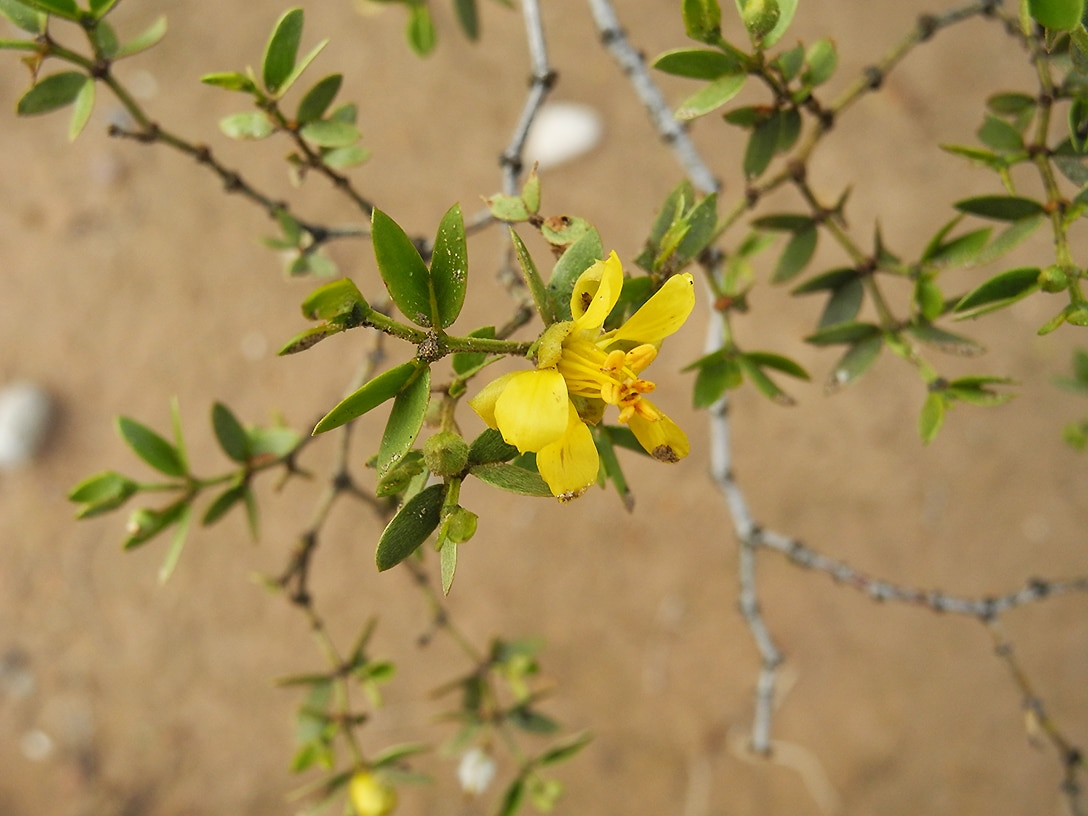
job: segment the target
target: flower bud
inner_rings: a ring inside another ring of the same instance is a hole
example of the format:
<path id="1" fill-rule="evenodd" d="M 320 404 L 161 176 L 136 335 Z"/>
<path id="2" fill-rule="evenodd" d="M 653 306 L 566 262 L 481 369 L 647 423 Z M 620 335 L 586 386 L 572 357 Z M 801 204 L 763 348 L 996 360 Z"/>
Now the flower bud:
<path id="1" fill-rule="evenodd" d="M 475 513 L 459 506 L 453 512 L 447 521 L 446 534 L 448 539 L 455 544 L 460 544 L 468 541 L 474 536 L 477 529 L 478 517 Z"/>
<path id="2" fill-rule="evenodd" d="M 742 19 L 745 26 L 753 40 L 760 40 L 772 31 L 777 24 L 780 16 L 780 9 L 777 0 L 745 0 L 743 4 Z"/>
<path id="3" fill-rule="evenodd" d="M 349 783 L 349 798 L 357 816 L 386 816 L 394 811 L 397 803 L 397 797 L 396 790 L 382 781 L 369 771 L 361 770 L 354 774 Z"/>
<path id="4" fill-rule="evenodd" d="M 468 463 L 469 447 L 465 440 L 458 434 L 446 431 L 442 431 L 433 435 L 425 441 L 423 448 L 423 456 L 427 467 L 432 473 L 444 477 L 460 474 Z"/>
<path id="5" fill-rule="evenodd" d="M 496 768 L 494 760 L 489 754 L 479 747 L 473 747 L 463 755 L 458 767 L 457 774 L 462 791 L 471 796 L 479 796 L 488 788 L 494 777 Z"/>
<path id="6" fill-rule="evenodd" d="M 1068 287 L 1069 281 L 1068 276 L 1062 268 L 1056 265 L 1051 265 L 1040 272 L 1038 279 L 1039 284 L 1042 290 L 1049 293 L 1056 293 L 1064 290 Z"/>

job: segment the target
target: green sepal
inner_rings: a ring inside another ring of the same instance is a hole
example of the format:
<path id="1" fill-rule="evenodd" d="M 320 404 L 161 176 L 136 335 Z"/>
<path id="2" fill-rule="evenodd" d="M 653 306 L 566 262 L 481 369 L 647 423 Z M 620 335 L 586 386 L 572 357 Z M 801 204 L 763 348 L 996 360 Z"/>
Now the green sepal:
<path id="1" fill-rule="evenodd" d="M 122 438 L 142 460 L 153 468 L 168 476 L 175 477 L 182 477 L 186 475 L 184 463 L 177 449 L 165 439 L 153 430 L 131 418 L 120 416 L 115 423 Z"/>
<path id="2" fill-rule="evenodd" d="M 441 510 L 446 492 L 446 484 L 436 484 L 422 490 L 403 505 L 386 527 L 379 540 L 376 553 L 376 563 L 379 571 L 388 570 L 413 554 L 427 539 L 440 523 Z"/>
<path id="3" fill-rule="evenodd" d="M 342 400 L 319 421 L 313 431 L 314 435 L 339 427 L 363 415 L 384 402 L 395 397 L 408 382 L 419 370 L 419 364 L 412 361 L 394 367 L 372 379 L 357 390 Z"/>

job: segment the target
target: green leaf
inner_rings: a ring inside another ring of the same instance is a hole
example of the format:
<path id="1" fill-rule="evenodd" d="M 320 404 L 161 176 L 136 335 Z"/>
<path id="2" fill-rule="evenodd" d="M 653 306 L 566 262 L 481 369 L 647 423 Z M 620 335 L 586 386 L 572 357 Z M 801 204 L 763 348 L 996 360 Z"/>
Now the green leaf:
<path id="1" fill-rule="evenodd" d="M 693 389 L 693 404 L 696 409 L 707 408 L 714 404 L 729 390 L 739 387 L 743 381 L 743 374 L 737 360 L 722 350 L 697 361 L 698 371 Z"/>
<path id="2" fill-rule="evenodd" d="M 863 340 L 851 346 L 833 369 L 826 384 L 826 391 L 836 391 L 851 383 L 862 375 L 876 360 L 883 346 L 883 336 L 874 336 Z"/>
<path id="3" fill-rule="evenodd" d="M 177 449 L 157 433 L 146 426 L 130 418 L 122 416 L 117 419 L 117 428 L 123 439 L 142 460 L 153 468 L 168 476 L 179 477 L 186 475 L 186 470 Z"/>
<path id="4" fill-rule="evenodd" d="M 682 121 L 691 120 L 707 114 L 727 103 L 739 93 L 745 82 L 746 74 L 730 74 L 715 79 L 687 98 L 680 106 L 675 113 L 675 118 Z"/>
<path id="5" fill-rule="evenodd" d="M 372 242 L 380 274 L 394 302 L 403 314 L 415 324 L 428 328 L 434 326 L 434 309 L 431 300 L 431 287 L 430 274 L 417 249 L 402 228 L 381 210 L 375 208 L 372 218 Z"/>
<path id="6" fill-rule="evenodd" d="M 253 427 L 247 430 L 249 452 L 251 457 L 271 456 L 279 459 L 285 457 L 295 449 L 301 442 L 301 434 L 292 428 L 279 425 L 267 428 Z"/>
<path id="7" fill-rule="evenodd" d="M 393 398 L 418 371 L 418 364 L 413 361 L 396 366 L 369 381 L 335 406 L 314 428 L 313 434 L 319 434 L 338 427 L 368 412 L 382 403 Z"/>
<path id="8" fill-rule="evenodd" d="M 538 473 L 530 471 L 515 465 L 498 462 L 493 462 L 471 466 L 469 472 L 475 477 L 488 484 L 511 493 L 536 497 L 552 497 L 551 491 Z"/>
<path id="9" fill-rule="evenodd" d="M 1037 267 L 1021 267 L 1004 272 L 987 281 L 963 297 L 954 307 L 954 311 L 962 318 L 978 316 L 982 313 L 1005 307 L 1039 289 L 1038 281 L 1041 270 Z"/>
<path id="10" fill-rule="evenodd" d="M 455 542 L 447 540 L 441 546 L 439 551 L 440 565 L 440 578 L 443 594 L 448 595 L 452 585 L 455 575 L 457 560 L 457 554 L 458 546 Z"/>
<path id="11" fill-rule="evenodd" d="M 277 356 L 284 356 L 308 350 L 322 340 L 345 329 L 343 325 L 329 324 L 325 324 L 309 328 L 299 333 L 286 342 L 277 352 Z"/>
<path id="12" fill-rule="evenodd" d="M 350 315 L 353 321 L 357 318 L 361 321 L 369 310 L 369 306 L 351 278 L 343 278 L 323 285 L 312 291 L 301 304 L 302 315 L 309 320 L 321 320 L 330 321 Z"/>
<path id="13" fill-rule="evenodd" d="M 514 458 L 518 453 L 515 447 L 505 442 L 500 432 L 496 429 L 489 428 L 484 431 L 471 443 L 469 453 L 469 464 L 473 465 L 506 462 Z"/>
<path id="14" fill-rule="evenodd" d="M 248 93 L 257 93 L 257 87 L 252 80 L 244 74 L 237 72 L 218 72 L 204 75 L 200 78 L 202 83 L 223 89 Z"/>
<path id="15" fill-rule="evenodd" d="M 17 114 L 21 116 L 39 115 L 53 111 L 66 106 L 74 102 L 88 81 L 88 77 L 81 72 L 69 71 L 51 75 L 43 79 L 26 91 L 17 103 Z"/>
<path id="16" fill-rule="evenodd" d="M 302 8 L 296 7 L 288 10 L 278 20 L 269 39 L 263 58 L 262 75 L 264 85 L 269 93 L 276 95 L 295 68 L 304 22 L 304 12 Z"/>
<path id="17" fill-rule="evenodd" d="M 558 763 L 569 759 L 578 753 L 592 741 L 593 737 L 588 733 L 584 732 L 567 738 L 555 744 L 544 752 L 536 761 L 539 766 L 546 766 Z"/>
<path id="18" fill-rule="evenodd" d="M 97 19 L 101 19 L 112 10 L 112 8 L 121 0 L 90 0 L 89 6 L 91 11 Z"/>
<path id="19" fill-rule="evenodd" d="M 69 128 L 69 140 L 74 141 L 84 129 L 93 111 L 95 99 L 95 81 L 88 76 L 76 97 Z"/>
<path id="20" fill-rule="evenodd" d="M 747 355 L 741 354 L 737 360 L 743 373 L 764 396 L 780 405 L 787 406 L 793 405 L 795 401 L 767 376 L 762 367 L 754 360 Z"/>
<path id="21" fill-rule="evenodd" d="M 989 240 L 993 228 L 980 228 L 933 247 L 929 247 L 922 259 L 924 263 L 945 266 L 959 266 L 972 264 L 980 255 Z"/>
<path id="22" fill-rule="evenodd" d="M 143 52 L 153 47 L 164 38 L 167 32 L 167 20 L 166 16 L 160 16 L 146 29 L 134 38 L 120 45 L 117 49 L 115 55 L 115 60 L 133 56 Z"/>
<path id="23" fill-rule="evenodd" d="M 233 461 L 245 464 L 249 459 L 250 455 L 248 435 L 242 425 L 228 407 L 220 402 L 216 402 L 212 409 L 212 424 L 216 437 L 223 452 Z"/>
<path id="24" fill-rule="evenodd" d="M 430 366 L 419 364 L 416 373 L 410 378 L 396 395 L 380 444 L 377 460 L 377 470 L 379 478 L 387 474 L 390 468 L 400 460 L 412 446 L 422 426 L 429 402 L 430 392 Z"/>
<path id="25" fill-rule="evenodd" d="M 966 337 L 948 332 L 928 324 L 907 327 L 907 331 L 920 341 L 934 346 L 944 352 L 966 357 L 981 355 L 985 350 L 980 344 Z"/>
<path id="26" fill-rule="evenodd" d="M 576 281 L 580 275 L 604 255 L 602 239 L 596 230 L 591 230 L 580 237 L 563 253 L 553 270 L 547 286 L 548 299 L 556 310 L 555 320 L 571 320 L 570 301 Z"/>
<path id="27" fill-rule="evenodd" d="M 42 34 L 45 30 L 47 17 L 45 13 L 33 9 L 29 5 L 18 0 L 0 0 L 0 15 L 6 18 L 17 27 L 32 34 Z"/>
<path id="28" fill-rule="evenodd" d="M 793 288 L 790 294 L 797 295 L 807 294 L 826 290 L 837 290 L 859 279 L 858 271 L 852 267 L 844 267 L 830 270 L 820 274 Z"/>
<path id="29" fill-rule="evenodd" d="M 128 526 L 131 533 L 121 545 L 124 550 L 133 549 L 149 541 L 181 518 L 183 514 L 187 514 L 191 499 L 185 495 L 181 499 L 161 510 L 142 508 L 137 510 L 131 515 Z"/>
<path id="30" fill-rule="evenodd" d="M 464 223 L 460 206 L 455 203 L 444 215 L 439 225 L 433 249 L 430 270 L 430 280 L 434 298 L 437 322 L 444 330 L 454 323 L 463 306 L 466 292 L 468 269 L 467 246 Z"/>
<path id="31" fill-rule="evenodd" d="M 1018 152 L 1024 150 L 1024 143 L 1021 134 L 1015 127 L 1004 120 L 988 115 L 978 132 L 979 139 L 987 146 L 998 152 Z"/>
<path id="32" fill-rule="evenodd" d="M 782 283 L 792 279 L 802 272 L 814 255 L 817 246 L 818 234 L 817 228 L 813 225 L 794 234 L 788 242 L 781 256 L 771 279 L 772 283 Z"/>
<path id="33" fill-rule="evenodd" d="M 963 212 L 990 219 L 1006 221 L 1017 221 L 1041 214 L 1045 212 L 1044 206 L 1035 200 L 1014 196 L 999 196 L 994 195 L 976 197 L 959 201 L 954 204 L 955 208 Z"/>
<path id="34" fill-rule="evenodd" d="M 215 523 L 239 502 L 243 500 L 248 489 L 244 483 L 230 486 L 216 497 L 206 511 L 202 519 L 202 526 L 209 526 Z"/>
<path id="35" fill-rule="evenodd" d="M 407 31 L 407 35 L 410 47 L 420 56 L 425 56 L 431 53 L 435 47 L 437 38 L 434 23 L 429 8 L 425 3 L 411 6 Z"/>
<path id="36" fill-rule="evenodd" d="M 613 484 L 626 510 L 631 513 L 634 508 L 634 497 L 627 482 L 612 442 L 611 435 L 607 426 L 598 426 L 593 435 L 594 443 L 598 453 L 601 467 L 607 480 Z"/>
<path id="37" fill-rule="evenodd" d="M 322 162 L 329 168 L 342 171 L 358 166 L 368 161 L 372 152 L 358 144 L 354 144 L 343 147 L 327 149 L 321 154 Z"/>
<path id="38" fill-rule="evenodd" d="M 119 43 L 115 32 L 108 22 L 101 20 L 89 32 L 94 45 L 98 53 L 103 57 L 107 59 L 111 59 L 115 56 Z"/>
<path id="39" fill-rule="evenodd" d="M 476 0 L 455 0 L 455 10 L 459 24 L 467 37 L 473 41 L 477 40 L 479 36 L 479 20 Z"/>
<path id="40" fill-rule="evenodd" d="M 389 468 L 386 474 L 378 480 L 375 494 L 379 497 L 397 496 L 407 491 L 413 479 L 424 472 L 425 466 L 422 452 L 418 450 L 410 450 Z"/>
<path id="41" fill-rule="evenodd" d="M 396 565 L 414 553 L 439 525 L 442 507 L 446 491 L 446 484 L 435 484 L 423 490 L 407 502 L 403 506 L 388 524 L 381 536 L 377 547 L 376 562 L 379 571 L 384 571 Z"/>
<path id="42" fill-rule="evenodd" d="M 796 11 L 799 0 L 777 0 L 779 11 L 778 19 L 772 30 L 762 38 L 762 43 L 764 49 L 769 48 L 779 41 L 786 31 L 791 23 Z"/>
<path id="43" fill-rule="evenodd" d="M 1085 10 L 1085 0 L 1028 0 L 1030 14 L 1039 24 L 1048 29 L 1058 31 L 1069 31 L 1080 24 Z"/>
<path id="44" fill-rule="evenodd" d="M 74 0 L 28 0 L 28 4 L 36 7 L 51 14 L 73 21 L 78 21 L 82 13 Z"/>
<path id="45" fill-rule="evenodd" d="M 1036 97 L 1024 93 L 1006 92 L 993 95 L 987 99 L 987 107 L 995 113 L 1007 116 L 1017 116 L 1029 111 L 1033 111 L 1037 103 Z"/>
<path id="46" fill-rule="evenodd" d="M 342 86 L 343 74 L 336 73 L 325 77 L 317 83 L 304 95 L 299 104 L 296 118 L 299 123 L 307 123 L 319 120 L 323 117 Z"/>
<path id="47" fill-rule="evenodd" d="M 799 364 L 793 360 L 784 356 L 767 352 L 754 351 L 746 352 L 744 356 L 750 361 L 762 368 L 770 368 L 781 372 L 795 378 L 807 381 L 811 379 L 806 370 Z"/>
<path id="48" fill-rule="evenodd" d="M 919 433 L 924 444 L 929 444 L 936 436 L 939 431 L 944 419 L 946 403 L 944 398 L 941 394 L 931 391 L 927 395 L 919 417 Z"/>
<path id="49" fill-rule="evenodd" d="M 813 334 L 805 338 L 805 342 L 819 346 L 839 344 L 853 344 L 865 339 L 882 334 L 880 328 L 873 324 L 858 322 L 845 322 L 824 327 Z"/>
<path id="50" fill-rule="evenodd" d="M 265 112 L 257 110 L 237 113 L 226 117 L 220 120 L 219 125 L 221 131 L 230 138 L 238 140 L 259 140 L 269 137 L 277 128 Z"/>
<path id="51" fill-rule="evenodd" d="M 717 50 L 697 49 L 676 49 L 662 53 L 654 61 L 651 66 L 667 74 L 696 79 L 713 80 L 727 74 L 739 74 L 745 71 L 739 59 L 733 54 Z"/>
<path id="52" fill-rule="evenodd" d="M 330 119 L 311 121 L 300 127 L 299 133 L 305 140 L 318 147 L 333 148 L 347 147 L 358 141 L 362 137 L 359 128 L 353 124 Z"/>
<path id="53" fill-rule="evenodd" d="M 743 167 L 746 179 L 751 180 L 761 175 L 766 169 L 777 150 L 782 122 L 781 116 L 777 114 L 755 126 L 747 144 L 743 161 Z"/>
<path id="54" fill-rule="evenodd" d="M 828 39 L 821 39 L 811 45 L 806 55 L 807 68 L 802 75 L 802 83 L 807 87 L 811 88 L 823 84 L 831 78 L 837 66 L 837 53 L 834 43 Z"/>
<path id="55" fill-rule="evenodd" d="M 1020 244 L 1038 229 L 1047 220 L 1042 214 L 1015 222 L 999 235 L 974 258 L 974 265 L 984 265 L 1000 258 Z"/>
<path id="56" fill-rule="evenodd" d="M 853 321 L 857 317 L 864 298 L 864 286 L 860 278 L 854 276 L 852 280 L 834 290 L 826 303 L 817 327 L 821 329 L 835 324 Z"/>
<path id="57" fill-rule="evenodd" d="M 462 376 L 471 371 L 480 369 L 488 358 L 485 352 L 455 352 L 452 356 L 451 363 L 453 370 L 457 375 Z M 473 338 L 484 338 L 491 339 L 495 338 L 495 326 L 486 326 L 471 331 L 467 336 Z"/>

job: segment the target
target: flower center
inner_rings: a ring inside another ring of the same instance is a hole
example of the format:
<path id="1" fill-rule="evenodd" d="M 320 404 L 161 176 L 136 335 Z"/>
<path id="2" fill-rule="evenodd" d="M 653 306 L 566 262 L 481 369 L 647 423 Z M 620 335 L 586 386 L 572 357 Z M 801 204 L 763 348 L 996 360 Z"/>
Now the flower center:
<path id="1" fill-rule="evenodd" d="M 656 358 L 656 348 L 650 344 L 641 345 L 629 351 L 615 350 L 606 353 L 593 342 L 582 337 L 570 336 L 564 343 L 557 369 L 566 382 L 569 395 L 601 400 L 620 409 L 619 421 L 626 424 L 635 413 L 652 422 L 660 418 L 659 412 L 640 398 L 656 389 L 655 383 L 637 376 Z"/>

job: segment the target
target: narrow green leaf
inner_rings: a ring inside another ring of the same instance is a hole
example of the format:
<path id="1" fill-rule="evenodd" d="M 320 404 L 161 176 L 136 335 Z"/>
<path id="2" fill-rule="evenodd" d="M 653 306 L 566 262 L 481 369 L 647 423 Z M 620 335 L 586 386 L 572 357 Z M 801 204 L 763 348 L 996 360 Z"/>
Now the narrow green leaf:
<path id="1" fill-rule="evenodd" d="M 69 140 L 74 141 L 84 129 L 93 111 L 95 100 L 95 81 L 88 76 L 76 97 L 69 128 Z"/>
<path id="2" fill-rule="evenodd" d="M 541 497 L 551 497 L 552 493 L 538 473 L 514 465 L 497 462 L 492 462 L 472 466 L 468 471 L 474 476 L 484 482 L 505 491 L 526 496 Z"/>
<path id="3" fill-rule="evenodd" d="M 811 260 L 815 252 L 818 238 L 818 231 L 814 225 L 794 234 L 787 243 L 774 272 L 771 281 L 776 284 L 788 281 L 800 274 Z"/>
<path id="4" fill-rule="evenodd" d="M 91 11 L 97 19 L 101 19 L 121 0 L 90 0 L 89 5 Z"/>
<path id="5" fill-rule="evenodd" d="M 746 178 L 750 180 L 757 178 L 764 172 L 772 159 L 777 149 L 782 121 L 780 116 L 776 115 L 756 125 L 748 141 L 743 160 L 743 167 Z"/>
<path id="6" fill-rule="evenodd" d="M 429 328 L 433 325 L 433 312 L 430 295 L 430 274 L 417 249 L 402 228 L 381 210 L 375 209 L 372 218 L 372 242 L 380 274 L 392 299 L 402 313 L 416 325 Z"/>
<path id="7" fill-rule="evenodd" d="M 864 299 L 864 286 L 860 278 L 854 276 L 852 280 L 834 290 L 825 305 L 818 324 L 818 328 L 822 329 L 832 325 L 854 321 L 859 313 Z"/>
<path id="8" fill-rule="evenodd" d="M 934 346 L 944 352 L 966 357 L 981 355 L 985 350 L 980 344 L 966 337 L 948 332 L 928 324 L 908 327 L 908 331 L 920 341 Z"/>
<path id="9" fill-rule="evenodd" d="M 919 417 L 919 433 L 924 444 L 928 444 L 933 441 L 939 431 L 944 419 L 946 403 L 944 398 L 941 394 L 931 391 L 927 395 Z"/>
<path id="10" fill-rule="evenodd" d="M 831 392 L 839 390 L 857 379 L 870 368 L 877 358 L 883 346 L 883 336 L 873 336 L 865 339 L 851 346 L 833 369 L 826 383 L 826 391 Z"/>
<path id="11" fill-rule="evenodd" d="M 82 505 L 77 511 L 76 518 L 83 519 L 106 513 L 119 507 L 138 491 L 138 485 L 130 479 L 113 471 L 107 471 L 91 476 L 77 484 L 69 493 L 68 500 Z"/>
<path id="12" fill-rule="evenodd" d="M 307 141 L 316 146 L 330 148 L 338 148 L 350 146 L 361 138 L 361 132 L 356 125 L 329 119 L 310 121 L 302 126 L 299 131 L 300 135 Z"/>
<path id="13" fill-rule="evenodd" d="M 226 117 L 219 121 L 220 130 L 230 138 L 238 140 L 261 140 L 271 135 L 276 129 L 274 124 L 265 112 L 257 110 L 237 113 Z"/>
<path id="14" fill-rule="evenodd" d="M 745 70 L 735 55 L 718 50 L 696 49 L 688 49 L 684 48 L 667 51 L 658 56 L 652 64 L 654 68 L 668 74 L 696 79 L 713 80 L 727 74 L 740 74 Z"/>
<path id="15" fill-rule="evenodd" d="M 187 503 L 183 506 L 177 518 L 177 523 L 168 552 L 159 570 L 158 577 L 160 584 L 165 584 L 173 573 L 181 556 L 187 536 L 192 515 L 192 505 Z"/>
<path id="16" fill-rule="evenodd" d="M 379 571 L 384 571 L 398 564 L 415 552 L 439 525 L 442 506 L 446 490 L 445 484 L 435 484 L 423 490 L 407 502 L 403 506 L 388 524 L 379 541 L 376 554 L 376 563 Z"/>
<path id="17" fill-rule="evenodd" d="M 977 316 L 983 312 L 1005 307 L 1037 290 L 1039 286 L 1038 280 L 1041 270 L 1037 267 L 1021 267 L 1004 272 L 987 281 L 963 297 L 953 309 L 961 317 Z"/>
<path id="18" fill-rule="evenodd" d="M 467 287 L 468 263 L 466 234 L 460 206 L 455 203 L 445 214 L 440 223 L 434 243 L 430 271 L 430 277 L 436 309 L 436 322 L 443 330 L 454 323 L 463 306 Z"/>
<path id="19" fill-rule="evenodd" d="M 229 408 L 221 402 L 217 402 L 213 405 L 211 418 L 215 434 L 221 448 L 226 455 L 235 462 L 242 463 L 247 462 L 250 456 L 248 436 L 244 428 Z"/>
<path id="20" fill-rule="evenodd" d="M 978 131 L 978 135 L 981 142 L 999 153 L 1006 152 L 1018 152 L 1024 150 L 1024 141 L 1019 131 L 1012 125 L 1006 121 L 993 116 L 987 116 L 983 124 Z"/>
<path id="21" fill-rule="evenodd" d="M 746 355 L 741 355 L 736 359 L 744 374 L 763 395 L 779 405 L 790 406 L 795 403 L 794 399 L 787 394 L 772 380 L 766 374 L 760 366 Z"/>
<path id="22" fill-rule="evenodd" d="M 369 160 L 371 156 L 371 151 L 357 144 L 353 144 L 344 147 L 327 149 L 322 153 L 322 161 L 329 168 L 340 171 L 359 166 Z"/>
<path id="23" fill-rule="evenodd" d="M 607 426 L 597 428 L 593 436 L 596 449 L 600 458 L 600 464 L 606 480 L 613 484 L 626 510 L 631 513 L 634 508 L 634 497 L 627 482 L 613 444 Z"/>
<path id="24" fill-rule="evenodd" d="M 265 428 L 259 427 L 248 428 L 247 433 L 249 450 L 251 457 L 271 456 L 278 459 L 285 457 L 290 453 L 300 444 L 302 437 L 295 429 L 280 425 Z"/>
<path id="25" fill-rule="evenodd" d="M 411 448 L 422 426 L 429 402 L 430 392 L 430 367 L 425 365 L 419 365 L 416 372 L 397 393 L 380 443 L 376 466 L 379 478 L 385 475 Z"/>
<path id="26" fill-rule="evenodd" d="M 819 346 L 838 344 L 853 344 L 870 337 L 881 334 L 880 328 L 873 324 L 858 322 L 846 322 L 825 327 L 805 338 L 805 342 Z"/>
<path id="27" fill-rule="evenodd" d="M 1026 111 L 1033 111 L 1037 103 L 1036 97 L 1024 93 L 1006 92 L 992 95 L 987 100 L 987 107 L 995 113 L 1007 116 L 1020 114 Z"/>
<path id="28" fill-rule="evenodd" d="M 707 408 L 714 404 L 729 390 L 739 387 L 743 381 L 743 375 L 737 360 L 721 353 L 699 365 L 693 389 L 693 404 L 696 409 Z"/>
<path id="29" fill-rule="evenodd" d="M 107 59 L 111 59 L 115 56 L 119 46 L 119 42 L 115 32 L 108 22 L 101 20 L 89 30 L 90 36 L 98 53 L 103 57 Z"/>
<path id="30" fill-rule="evenodd" d="M 682 121 L 691 120 L 705 115 L 717 109 L 735 97 L 741 91 L 746 79 L 746 74 L 730 74 L 715 79 L 687 98 L 680 106 L 675 113 L 675 118 Z"/>
<path id="31" fill-rule="evenodd" d="M 837 66 L 837 53 L 834 43 L 828 39 L 821 39 L 812 44 L 807 51 L 806 58 L 807 67 L 802 76 L 802 83 L 810 88 L 823 84 L 831 78 Z"/>
<path id="32" fill-rule="evenodd" d="M 167 20 L 166 16 L 160 16 L 146 29 L 138 35 L 127 42 L 120 44 L 115 55 L 115 59 L 121 59 L 141 53 L 153 47 L 164 38 L 167 32 Z"/>
<path id="33" fill-rule="evenodd" d="M 336 428 L 368 412 L 382 403 L 394 397 L 419 370 L 418 364 L 413 361 L 396 366 L 369 381 L 335 406 L 314 428 L 314 435 Z"/>
<path id="34" fill-rule="evenodd" d="M 546 766 L 558 763 L 569 759 L 578 753 L 591 742 L 593 738 L 591 734 L 584 732 L 567 738 L 555 744 L 541 755 L 536 762 L 541 766 Z"/>
<path id="35" fill-rule="evenodd" d="M 286 342 L 277 352 L 277 356 L 284 356 L 301 352 L 309 349 L 325 338 L 344 330 L 344 326 L 332 324 L 324 324 L 319 326 L 309 328 L 296 335 Z"/>
<path id="36" fill-rule="evenodd" d="M 278 20 L 267 44 L 262 63 L 262 76 L 264 85 L 268 92 L 275 96 L 295 67 L 304 23 L 304 13 L 302 8 L 296 7 L 288 10 Z"/>
<path id="37" fill-rule="evenodd" d="M 923 261 L 927 263 L 944 266 L 962 266 L 974 263 L 980 255 L 989 240 L 993 228 L 981 228 L 957 237 L 927 251 Z"/>
<path id="38" fill-rule="evenodd" d="M 955 208 L 963 212 L 990 219 L 1006 221 L 1017 221 L 1041 214 L 1045 212 L 1043 205 L 1035 200 L 1016 196 L 999 196 L 994 195 L 976 197 L 959 201 L 954 204 Z"/>
<path id="39" fill-rule="evenodd" d="M 73 70 L 48 76 L 30 88 L 17 102 L 17 114 L 21 116 L 38 115 L 50 112 L 66 106 L 75 101 L 89 79 L 85 74 Z"/>
<path id="40" fill-rule="evenodd" d="M 325 77 L 306 92 L 299 104 L 296 116 L 299 123 L 307 123 L 319 120 L 323 117 L 342 86 L 343 74 L 336 73 Z"/>
<path id="41" fill-rule="evenodd" d="M 130 517 L 128 526 L 131 533 L 121 545 L 124 550 L 133 549 L 151 540 L 177 521 L 190 508 L 190 499 L 187 495 L 161 510 L 142 508 L 135 511 Z"/>
<path id="42" fill-rule="evenodd" d="M 117 428 L 123 439 L 142 460 L 153 468 L 169 476 L 180 477 L 185 475 L 185 468 L 176 448 L 153 430 L 131 418 L 122 416 L 117 419 Z"/>
<path id="43" fill-rule="evenodd" d="M 778 354 L 767 352 L 754 351 L 745 353 L 745 357 L 752 362 L 762 368 L 770 368 L 781 372 L 795 378 L 807 381 L 811 378 L 806 370 L 794 360 Z"/>
<path id="44" fill-rule="evenodd" d="M 776 0 L 779 8 L 779 13 L 777 21 L 772 30 L 762 38 L 762 45 L 764 49 L 770 48 L 782 38 L 787 30 L 793 19 L 798 5 L 799 0 Z"/>
<path id="45" fill-rule="evenodd" d="M 440 577 L 443 594 L 448 595 L 451 588 L 455 575 L 457 560 L 457 554 L 458 544 L 452 541 L 446 541 L 442 545 L 439 551 L 440 565 Z"/>
<path id="46" fill-rule="evenodd" d="M 384 476 L 379 477 L 375 493 L 379 497 L 397 496 L 407 491 L 413 479 L 423 474 L 425 467 L 422 452 L 418 450 L 410 450 L 396 462 L 391 465 Z"/>
<path id="47" fill-rule="evenodd" d="M 1032 217 L 1016 221 L 998 236 L 975 257 L 974 264 L 979 265 L 987 264 L 1000 258 L 1019 245 L 1038 229 L 1047 220 L 1042 214 Z"/>

